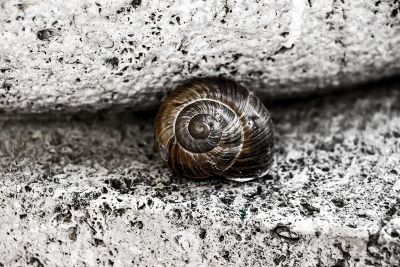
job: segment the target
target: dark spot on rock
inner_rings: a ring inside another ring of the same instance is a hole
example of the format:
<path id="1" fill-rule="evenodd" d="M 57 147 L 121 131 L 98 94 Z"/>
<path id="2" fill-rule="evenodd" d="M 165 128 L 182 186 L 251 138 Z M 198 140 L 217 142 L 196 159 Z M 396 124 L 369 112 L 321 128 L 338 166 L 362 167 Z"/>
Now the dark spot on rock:
<path id="1" fill-rule="evenodd" d="M 6 73 L 4 72 L 9 71 L 12 69 L 10 68 L 1 68 L 0 71 L 2 73 Z"/>
<path id="2" fill-rule="evenodd" d="M 122 181 L 117 179 L 114 179 L 110 180 L 110 185 L 113 189 L 117 190 L 117 191 L 121 189 L 123 185 Z"/>
<path id="3" fill-rule="evenodd" d="M 395 8 L 397 9 L 393 9 L 390 16 L 392 17 L 392 18 L 397 16 L 399 12 L 399 8 Z"/>
<path id="4" fill-rule="evenodd" d="M 68 234 L 70 240 L 75 241 L 77 240 L 77 227 L 70 227 L 68 230 L 69 234 L 69 236 Z"/>
<path id="5" fill-rule="evenodd" d="M 242 221 L 246 218 L 247 214 L 246 210 L 245 209 L 241 209 L 239 210 L 240 218 Z"/>
<path id="6" fill-rule="evenodd" d="M 110 185 L 113 189 L 123 194 L 124 194 L 128 193 L 130 188 L 132 184 L 132 180 L 128 179 L 129 178 L 125 178 L 121 180 L 117 179 L 106 180 L 105 183 Z M 108 192 L 107 188 L 104 188 L 102 189 L 103 193 L 107 193 Z"/>
<path id="7" fill-rule="evenodd" d="M 146 204 L 144 203 L 137 202 L 137 206 L 138 210 L 141 210 L 145 208 L 146 206 Z"/>
<path id="8" fill-rule="evenodd" d="M 201 239 L 205 239 L 207 233 L 206 230 L 201 228 L 200 231 L 199 236 Z"/>
<path id="9" fill-rule="evenodd" d="M 275 62 L 275 59 L 271 57 L 267 57 L 266 60 L 268 61 Z"/>
<path id="10" fill-rule="evenodd" d="M 337 207 L 341 208 L 345 205 L 343 199 L 337 198 L 333 198 L 335 199 L 332 199 L 333 204 Z"/>
<path id="11" fill-rule="evenodd" d="M 369 217 L 365 214 L 358 214 L 356 215 L 360 218 L 367 218 Z"/>
<path id="12" fill-rule="evenodd" d="M 398 231 L 394 230 L 390 233 L 391 237 L 396 238 L 400 237 L 400 233 Z"/>
<path id="13" fill-rule="evenodd" d="M 126 213 L 126 209 L 122 208 L 118 208 L 120 209 L 116 209 L 112 212 L 117 216 L 121 216 Z"/>
<path id="14" fill-rule="evenodd" d="M 321 232 L 317 230 L 316 232 L 315 230 L 315 236 L 318 237 L 321 235 Z"/>
<path id="15" fill-rule="evenodd" d="M 396 204 L 394 205 L 389 208 L 388 206 L 389 210 L 386 212 L 385 216 L 388 218 L 390 218 L 394 216 L 397 212 L 397 210 L 396 205 L 398 205 L 398 203 Z"/>
<path id="16" fill-rule="evenodd" d="M 58 205 L 54 208 L 54 212 L 57 213 L 62 211 L 62 207 Z"/>
<path id="17" fill-rule="evenodd" d="M 28 5 L 23 3 L 18 3 L 20 4 L 17 4 L 18 9 L 22 11 L 26 11 L 24 10 L 26 9 Z"/>
<path id="18" fill-rule="evenodd" d="M 105 244 L 103 240 L 102 239 L 94 238 L 94 242 L 96 247 L 100 246 L 104 246 Z"/>
<path id="19" fill-rule="evenodd" d="M 53 36 L 54 32 L 50 29 L 44 29 L 37 32 L 37 37 L 38 39 L 43 41 L 47 41 Z"/>
<path id="20" fill-rule="evenodd" d="M 326 19 L 330 18 L 334 13 L 334 11 L 329 11 L 331 12 L 327 12 L 325 18 Z"/>
<path id="21" fill-rule="evenodd" d="M 37 267 L 44 267 L 43 263 L 37 258 L 36 257 L 32 257 L 30 258 L 28 263 L 31 265 L 33 265 Z"/>
<path id="22" fill-rule="evenodd" d="M 234 238 L 238 241 L 242 241 L 242 236 L 240 234 L 234 233 L 233 234 Z"/>
<path id="23" fill-rule="evenodd" d="M 172 220 L 180 220 L 182 216 L 181 211 L 180 209 L 172 209 L 168 215 L 168 217 Z"/>
<path id="24" fill-rule="evenodd" d="M 327 172 L 331 169 L 330 168 L 326 166 L 325 166 L 321 168 L 322 171 Z"/>
<path id="25" fill-rule="evenodd" d="M 293 241 L 297 241 L 301 238 L 300 237 L 297 233 L 292 232 L 289 227 L 280 225 L 281 226 L 278 226 L 273 230 L 275 234 L 279 235 L 278 236 L 287 240 Z"/>
<path id="26" fill-rule="evenodd" d="M 338 261 L 335 266 L 349 266 L 348 262 L 351 257 L 350 253 L 343 249 L 342 245 L 341 243 L 337 243 L 333 245 L 338 248 L 342 255 L 343 259 Z M 337 265 L 338 264 L 340 265 Z"/>
<path id="27" fill-rule="evenodd" d="M 196 64 L 192 66 L 189 62 L 189 70 L 190 70 L 194 71 L 199 69 L 200 67 Z"/>
<path id="28" fill-rule="evenodd" d="M 234 198 L 232 197 L 221 197 L 220 200 L 223 204 L 227 205 L 231 205 L 234 201 Z"/>
<path id="29" fill-rule="evenodd" d="M 144 55 L 144 53 L 143 52 L 139 52 L 138 54 L 139 55 L 135 57 L 135 59 L 139 59 L 143 57 Z"/>
<path id="30" fill-rule="evenodd" d="M 312 216 L 320 211 L 319 208 L 313 206 L 307 202 L 302 202 L 301 205 L 303 208 L 305 212 L 301 212 L 304 214 L 308 216 Z"/>
<path id="31" fill-rule="evenodd" d="M 113 57 L 111 58 L 105 59 L 106 64 L 108 64 L 112 66 L 112 68 L 114 68 L 118 67 L 119 63 L 119 59 L 117 57 Z"/>
<path id="32" fill-rule="evenodd" d="M 285 36 L 289 35 L 289 32 L 282 32 L 280 35 L 283 37 L 287 37 Z"/>
<path id="33" fill-rule="evenodd" d="M 104 202 L 102 206 L 100 208 L 100 212 L 104 215 L 109 214 L 111 213 L 111 209 L 110 205 L 106 202 Z"/>
<path id="34" fill-rule="evenodd" d="M 219 237 L 219 241 L 222 242 L 224 241 L 224 236 L 222 235 Z"/>
<path id="35" fill-rule="evenodd" d="M 12 85 L 8 83 L 4 82 L 3 83 L 1 87 L 7 91 L 7 92 L 11 90 L 10 89 L 12 88 Z"/>
<path id="36" fill-rule="evenodd" d="M 274 259 L 275 266 L 277 266 L 282 262 L 286 260 L 286 257 L 282 255 L 280 256 L 279 256 L 275 258 Z"/>
<path id="37" fill-rule="evenodd" d="M 254 208 L 252 208 L 249 210 L 253 213 L 258 213 L 258 209 L 253 207 Z"/>
<path id="38" fill-rule="evenodd" d="M 27 217 L 27 214 L 21 214 L 19 215 L 20 219 L 23 219 Z"/>
<path id="39" fill-rule="evenodd" d="M 229 255 L 229 251 L 223 251 L 222 253 L 222 257 L 227 261 L 231 260 L 230 259 Z"/>
<path id="40" fill-rule="evenodd" d="M 70 223 L 72 218 L 72 214 L 70 210 L 68 209 L 64 210 L 63 210 L 55 216 L 55 220 L 59 222 L 66 223 Z M 61 208 L 60 206 L 59 208 Z M 56 208 L 57 210 L 57 207 Z"/>
<path id="41" fill-rule="evenodd" d="M 137 8 L 141 5 L 142 1 L 140 0 L 132 0 L 131 3 L 132 7 L 136 9 Z"/>
<path id="42" fill-rule="evenodd" d="M 131 226 L 137 228 L 142 229 L 143 227 L 144 226 L 142 221 L 138 221 L 134 222 L 130 221 Z"/>
<path id="43" fill-rule="evenodd" d="M 27 185 L 24 187 L 25 191 L 30 192 L 32 191 L 32 188 L 28 185 Z"/>

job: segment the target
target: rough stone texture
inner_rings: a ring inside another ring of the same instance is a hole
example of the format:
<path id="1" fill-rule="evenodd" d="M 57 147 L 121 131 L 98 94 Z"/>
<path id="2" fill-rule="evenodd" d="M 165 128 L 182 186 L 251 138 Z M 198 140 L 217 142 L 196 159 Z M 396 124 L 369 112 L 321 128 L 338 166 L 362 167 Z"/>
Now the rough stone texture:
<path id="1" fill-rule="evenodd" d="M 281 98 L 288 95 L 321 92 L 344 85 L 356 83 L 400 73 L 400 37 L 399 2 L 395 0 L 341 0 L 276 0 L 270 1 L 218 0 L 196 1 L 169 0 L 157 1 L 60 0 L 29 1 L 25 0 L 0 0 L 0 108 L 6 111 L 39 112 L 53 110 L 99 109 L 112 106 L 131 106 L 138 110 L 156 105 L 165 94 L 181 80 L 193 76 L 222 74 L 233 77 L 268 97 Z"/>
<path id="2" fill-rule="evenodd" d="M 88 266 L 306 266 L 400 266 L 400 84 L 391 87 L 357 91 L 354 95 L 344 95 L 300 101 L 296 103 L 280 103 L 270 108 L 277 130 L 277 151 L 273 168 L 267 178 L 245 183 L 237 183 L 219 179 L 200 181 L 185 180 L 171 174 L 155 157 L 152 151 L 151 115 L 124 113 L 77 114 L 66 117 L 39 117 L 12 119 L 2 116 L 0 138 L 0 266 L 22 265 L 51 266 L 61 265 Z"/>

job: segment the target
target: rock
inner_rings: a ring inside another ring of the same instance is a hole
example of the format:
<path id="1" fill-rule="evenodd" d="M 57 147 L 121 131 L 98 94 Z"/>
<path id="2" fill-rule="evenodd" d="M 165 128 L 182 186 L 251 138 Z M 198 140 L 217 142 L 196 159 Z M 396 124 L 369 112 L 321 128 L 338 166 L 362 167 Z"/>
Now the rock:
<path id="1" fill-rule="evenodd" d="M 0 148 L 0 266 L 23 265 L 51 266 L 61 264 L 79 266 L 146 266 L 227 266 L 400 266 L 400 200 L 399 196 L 400 150 L 400 97 L 399 84 L 391 89 L 384 87 L 373 90 L 361 90 L 353 94 L 304 100 L 293 103 L 283 103 L 270 107 L 277 131 L 277 143 L 275 163 L 267 177 L 246 183 L 240 183 L 219 179 L 200 181 L 188 180 L 175 176 L 157 160 L 152 150 L 152 114 L 111 113 L 81 114 L 43 119 L 39 116 L 17 118 L 1 116 Z"/>
<path id="2" fill-rule="evenodd" d="M 144 110 L 157 105 L 164 96 L 182 80 L 193 76 L 222 75 L 232 77 L 256 91 L 262 96 L 273 99 L 320 93 L 400 73 L 399 55 L 400 37 L 399 5 L 394 1 L 366 1 L 362 0 L 344 1 L 306 0 L 244 1 L 221 0 L 211 1 L 130 1 L 82 0 L 60 1 L 53 0 L 33 1 L 8 0 L 0 2 L 0 108 L 7 112 L 45 112 L 55 110 L 75 111 L 79 109 L 99 110 L 105 108 L 120 106 L 129 106 L 137 110 Z"/>

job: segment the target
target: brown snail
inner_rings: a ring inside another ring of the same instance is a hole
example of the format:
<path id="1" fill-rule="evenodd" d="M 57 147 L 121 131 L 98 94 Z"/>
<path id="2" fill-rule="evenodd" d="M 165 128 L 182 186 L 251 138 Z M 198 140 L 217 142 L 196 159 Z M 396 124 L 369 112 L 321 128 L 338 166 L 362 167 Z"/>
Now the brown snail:
<path id="1" fill-rule="evenodd" d="M 213 176 L 222 176 L 232 180 L 245 181 L 260 177 L 266 174 L 273 160 L 274 130 L 271 116 L 260 100 L 251 92 L 234 81 L 224 78 L 196 78 L 181 85 L 167 97 L 161 105 L 155 120 L 155 142 L 156 148 L 162 160 L 167 163 L 172 170 L 180 175 L 191 178 L 205 178 Z"/>

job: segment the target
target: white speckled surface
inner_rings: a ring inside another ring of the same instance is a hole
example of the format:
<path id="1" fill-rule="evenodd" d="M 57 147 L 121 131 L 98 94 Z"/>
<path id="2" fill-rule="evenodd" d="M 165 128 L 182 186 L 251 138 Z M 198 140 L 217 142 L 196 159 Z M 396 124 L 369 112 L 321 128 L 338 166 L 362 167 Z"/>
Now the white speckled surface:
<path id="1" fill-rule="evenodd" d="M 178 0 L 126 1 L 54 0 L 0 0 L 0 108 L 7 111 L 38 112 L 53 110 L 97 109 L 127 105 L 139 110 L 157 105 L 162 97 L 181 80 L 192 76 L 220 74 L 230 76 L 270 98 L 281 98 L 289 95 L 321 92 L 343 85 L 352 84 L 400 73 L 400 33 L 400 26 L 397 1 L 377 1 L 355 0 L 350 1 L 300 0 L 249 1 L 227 0 L 188 1 Z"/>

